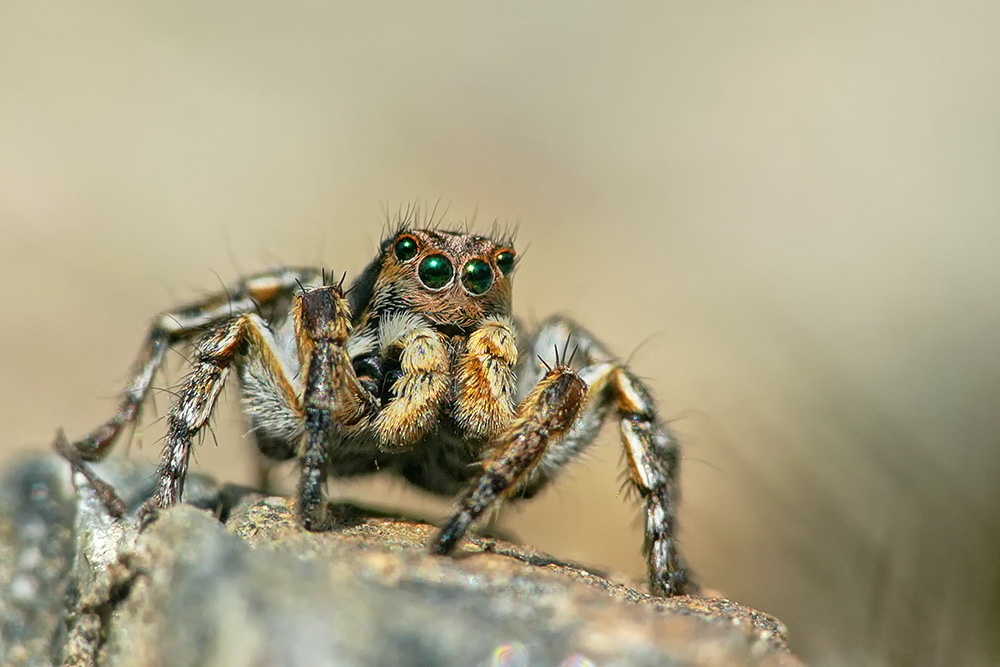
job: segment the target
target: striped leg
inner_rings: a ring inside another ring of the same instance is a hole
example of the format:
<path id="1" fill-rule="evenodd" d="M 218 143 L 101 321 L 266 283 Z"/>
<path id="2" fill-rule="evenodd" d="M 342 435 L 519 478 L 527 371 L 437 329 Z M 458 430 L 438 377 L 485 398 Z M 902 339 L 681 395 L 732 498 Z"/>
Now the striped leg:
<path id="1" fill-rule="evenodd" d="M 273 348 L 273 340 L 265 322 L 257 314 L 241 315 L 217 325 L 208 332 L 195 348 L 193 367 L 178 397 L 168 413 L 166 442 L 156 475 L 157 479 L 154 494 L 140 509 L 139 519 L 143 520 L 157 509 L 172 506 L 180 501 L 187 472 L 193 438 L 205 425 L 209 419 L 232 366 L 240 357 L 251 356 L 258 373 L 267 374 L 270 384 L 279 396 L 278 401 L 291 416 L 284 415 L 276 421 L 301 420 L 301 411 L 293 383 Z"/>
<path id="2" fill-rule="evenodd" d="M 652 592 L 665 596 L 696 593 L 699 589 L 677 547 L 677 509 L 679 497 L 679 447 L 676 439 L 659 419 L 655 404 L 645 386 L 626 368 L 616 361 L 590 333 L 569 319 L 556 317 L 545 322 L 531 343 L 531 356 L 524 358 L 519 378 L 523 385 L 546 371 L 537 357 L 553 359 L 554 347 L 562 347 L 568 339 L 578 350 L 578 357 L 583 365 L 579 372 L 580 376 L 590 387 L 586 403 L 573 427 L 567 435 L 546 451 L 533 477 L 526 479 L 518 494 L 528 498 L 543 487 L 568 463 L 575 459 L 594 440 L 603 422 L 613 407 L 617 414 L 621 438 L 629 468 L 629 480 L 642 499 L 644 514 L 644 551 L 647 556 L 648 579 Z"/>
<path id="3" fill-rule="evenodd" d="M 693 580 L 677 544 L 677 509 L 679 494 L 679 447 L 676 439 L 657 418 L 654 404 L 647 390 L 637 378 L 625 368 L 617 368 L 614 372 L 614 392 L 616 396 L 620 430 L 630 470 L 630 479 L 643 501 L 645 513 L 645 531 L 644 550 L 647 555 L 647 570 L 650 586 L 654 593 L 666 596 L 697 593 L 700 588 Z"/>
<path id="4" fill-rule="evenodd" d="M 216 295 L 177 310 L 160 314 L 153 322 L 134 367 L 133 375 L 123 392 L 116 414 L 83 438 L 72 445 L 83 461 L 100 461 L 107 455 L 123 428 L 137 420 L 141 406 L 148 394 L 152 380 L 160 366 L 170 345 L 189 339 L 217 323 L 254 311 L 283 297 L 288 297 L 298 285 L 313 282 L 319 273 L 312 269 L 281 269 L 253 276 L 242 281 L 227 293 Z"/>

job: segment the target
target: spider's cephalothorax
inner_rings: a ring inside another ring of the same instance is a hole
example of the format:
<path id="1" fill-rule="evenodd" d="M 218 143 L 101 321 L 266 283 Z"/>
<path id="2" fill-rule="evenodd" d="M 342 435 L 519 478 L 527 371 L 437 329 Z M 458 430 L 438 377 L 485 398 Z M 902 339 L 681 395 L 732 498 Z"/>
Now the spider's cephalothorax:
<path id="1" fill-rule="evenodd" d="M 60 451 L 97 484 L 113 511 L 123 511 L 113 492 L 89 471 L 84 462 L 104 458 L 124 426 L 134 421 L 169 345 L 197 337 L 190 373 L 167 416 L 167 434 L 154 494 L 139 512 L 145 517 L 180 501 L 194 436 L 205 427 L 231 368 L 239 375 L 245 409 L 262 453 L 274 460 L 298 459 L 301 469 L 297 506 L 303 526 L 314 531 L 329 527 L 322 491 L 325 479 L 387 470 L 430 492 L 461 498 L 431 547 L 437 554 L 452 552 L 470 525 L 501 498 L 532 497 L 593 440 L 606 417 L 613 413 L 619 424 L 630 480 L 643 501 L 650 586 L 655 593 L 673 595 L 697 590 L 676 547 L 678 444 L 659 419 L 649 394 L 640 381 L 585 330 L 565 318 L 550 318 L 530 336 L 519 338 L 511 313 L 511 282 L 516 259 L 511 239 L 493 239 L 466 233 L 403 228 L 386 238 L 375 258 L 346 291 L 315 269 L 281 269 L 246 278 L 225 294 L 161 315 L 155 320 L 116 415 L 72 447 L 61 440 Z"/>

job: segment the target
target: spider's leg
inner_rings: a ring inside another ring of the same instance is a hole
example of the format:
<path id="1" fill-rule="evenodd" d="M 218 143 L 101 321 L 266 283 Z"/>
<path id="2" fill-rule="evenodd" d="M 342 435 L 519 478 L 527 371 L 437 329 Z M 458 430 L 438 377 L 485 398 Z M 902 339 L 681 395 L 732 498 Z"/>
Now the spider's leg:
<path id="1" fill-rule="evenodd" d="M 586 398 L 587 387 L 580 377 L 566 366 L 557 365 L 548 372 L 518 407 L 516 418 L 497 440 L 498 445 L 485 462 L 483 472 L 479 479 L 459 501 L 451 517 L 433 541 L 432 552 L 439 554 L 447 554 L 454 550 L 469 527 L 501 496 L 510 492 L 536 467 L 550 444 L 558 440 L 574 423 Z"/>
<path id="2" fill-rule="evenodd" d="M 180 501 L 189 461 L 193 437 L 208 421 L 233 364 L 245 358 L 246 364 L 254 367 L 257 379 L 265 376 L 274 395 L 269 406 L 275 413 L 267 424 L 301 423 L 301 410 L 295 388 L 286 368 L 274 348 L 273 338 L 265 322 L 255 314 L 247 314 L 219 323 L 207 333 L 195 348 L 192 370 L 167 416 L 167 430 L 166 441 L 157 471 L 154 495 L 140 508 L 140 521 L 159 508 L 169 507 Z"/>
<path id="3" fill-rule="evenodd" d="M 299 355 L 303 359 L 305 383 L 302 401 L 304 416 L 304 437 L 300 455 L 301 473 L 298 491 L 298 509 L 302 525 L 309 530 L 324 530 L 328 524 L 323 498 L 322 485 L 327 475 L 327 458 L 336 441 L 352 435 L 363 427 L 376 407 L 373 398 L 360 383 L 353 369 L 347 346 L 351 328 L 349 306 L 339 285 L 315 288 L 296 295 L 293 310 Z"/>
<path id="4" fill-rule="evenodd" d="M 651 588 L 654 593 L 666 596 L 697 593 L 699 589 L 679 551 L 677 540 L 677 511 L 679 496 L 679 446 L 675 437 L 658 418 L 654 402 L 645 386 L 627 368 L 619 367 L 614 374 L 614 392 L 616 396 L 621 436 L 626 452 L 631 482 L 643 500 L 645 513 L 645 529 L 644 550 L 647 555 L 647 572 Z"/>
<path id="5" fill-rule="evenodd" d="M 115 415 L 73 445 L 82 461 L 96 461 L 104 458 L 123 429 L 137 419 L 140 407 L 148 394 L 154 375 L 161 365 L 167 350 L 173 344 L 187 340 L 217 323 L 247 313 L 292 293 L 298 284 L 315 281 L 317 271 L 310 269 L 280 269 L 245 278 L 226 293 L 218 294 L 176 310 L 162 313 L 154 319 L 134 366 L 132 376 L 125 388 Z"/>
<path id="6" fill-rule="evenodd" d="M 404 315 L 390 320 L 380 327 L 379 340 L 383 355 L 395 348 L 399 348 L 400 374 L 392 386 L 393 398 L 379 412 L 371 425 L 382 449 L 389 451 L 406 449 L 423 439 L 438 423 L 441 407 L 448 395 L 450 387 L 450 355 L 443 337 L 419 318 Z"/>
<path id="7" fill-rule="evenodd" d="M 499 435 L 513 421 L 516 389 L 516 379 L 514 371 L 518 356 L 516 337 L 513 323 L 506 317 L 492 317 L 484 320 L 478 329 L 469 336 L 464 350 L 457 360 L 456 378 L 455 419 L 467 438 L 489 441 Z"/>
<path id="8" fill-rule="evenodd" d="M 76 449 L 67 440 L 63 430 L 59 429 L 53 446 L 60 455 L 69 462 L 74 473 L 78 472 L 82 474 L 91 486 L 111 517 L 118 518 L 124 514 L 127 508 L 125 503 L 110 484 L 102 479 L 87 466 Z"/>
<path id="9" fill-rule="evenodd" d="M 608 372 L 614 365 L 613 358 L 593 336 L 570 320 L 557 316 L 546 320 L 529 340 L 525 341 L 517 370 L 517 396 L 523 400 L 552 367 L 559 364 L 559 349 L 573 349 L 579 374 L 588 387 L 587 398 L 573 427 L 560 439 L 547 448 L 539 464 L 520 482 L 511 499 L 531 498 L 569 463 L 575 460 L 596 438 L 613 405 L 608 392 Z"/>
<path id="10" fill-rule="evenodd" d="M 679 447 L 676 439 L 659 419 L 655 404 L 647 388 L 626 368 L 616 361 L 592 334 L 568 319 L 557 317 L 544 322 L 533 342 L 532 349 L 544 359 L 552 357 L 554 344 L 569 339 L 578 347 L 583 367 L 579 374 L 590 386 L 587 402 L 573 427 L 565 437 L 546 451 L 534 474 L 523 482 L 517 493 L 529 497 L 543 486 L 565 465 L 576 458 L 596 436 L 604 420 L 612 408 L 616 410 L 631 483 L 643 501 L 644 515 L 645 549 L 649 582 L 654 593 L 669 596 L 699 591 L 677 546 L 677 509 L 679 497 Z M 528 365 L 518 377 L 530 379 L 544 372 L 543 366 L 532 357 L 525 360 Z"/>

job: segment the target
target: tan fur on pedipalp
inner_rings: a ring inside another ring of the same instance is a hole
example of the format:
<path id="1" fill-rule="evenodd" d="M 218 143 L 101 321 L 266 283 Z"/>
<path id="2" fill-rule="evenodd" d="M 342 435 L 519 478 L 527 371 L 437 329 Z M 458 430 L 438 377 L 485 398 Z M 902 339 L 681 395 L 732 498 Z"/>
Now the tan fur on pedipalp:
<path id="1" fill-rule="evenodd" d="M 469 336 L 464 352 L 458 360 L 457 376 L 456 417 L 459 424 L 471 435 L 486 440 L 494 438 L 508 426 L 513 418 L 516 388 L 516 377 L 514 371 L 518 357 L 516 333 L 513 322 L 509 317 L 496 316 L 485 319 L 480 327 Z"/>
<path id="2" fill-rule="evenodd" d="M 395 382 L 394 389 L 397 397 L 378 413 L 373 425 L 381 446 L 386 449 L 397 449 L 411 447 L 425 437 L 438 421 L 441 407 L 448 394 L 450 371 L 450 356 L 441 335 L 426 327 L 421 327 L 410 331 L 401 338 L 402 351 L 400 362 L 403 375 Z"/>

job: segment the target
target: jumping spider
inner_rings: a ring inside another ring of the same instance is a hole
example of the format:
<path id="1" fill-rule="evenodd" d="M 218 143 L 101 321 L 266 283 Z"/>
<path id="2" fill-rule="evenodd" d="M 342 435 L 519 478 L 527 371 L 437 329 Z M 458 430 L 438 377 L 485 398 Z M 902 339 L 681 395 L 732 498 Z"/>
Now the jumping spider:
<path id="1" fill-rule="evenodd" d="M 232 367 L 239 375 L 244 406 L 261 452 L 274 461 L 297 458 L 301 467 L 297 506 L 301 523 L 310 531 L 328 528 L 322 488 L 326 477 L 344 477 L 388 470 L 437 495 L 462 496 L 430 547 L 437 554 L 452 553 L 471 524 L 503 496 L 514 500 L 534 496 L 591 443 L 612 409 L 618 421 L 630 480 L 643 502 L 649 583 L 654 594 L 677 595 L 698 590 L 676 546 L 679 446 L 660 420 L 646 387 L 587 331 L 561 316 L 546 320 L 532 336 L 519 337 L 511 311 L 512 276 L 516 263 L 512 239 L 402 226 L 384 240 L 378 253 L 347 290 L 318 270 L 285 268 L 245 278 L 226 293 L 156 317 L 115 415 L 80 441 L 58 447 L 79 469 L 100 484 L 83 462 L 103 459 L 123 429 L 135 420 L 169 346 L 198 337 L 189 373 L 167 416 L 167 433 L 153 496 L 140 508 L 140 519 L 180 502 L 194 437 L 206 424 Z M 577 364 L 565 352 L 572 339 Z M 117 514 L 124 510 L 119 501 L 108 501 Z M 105 484 L 106 497 L 117 498 Z"/>

